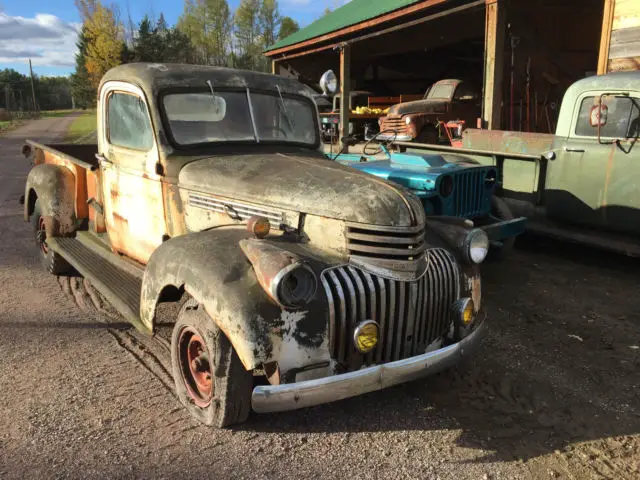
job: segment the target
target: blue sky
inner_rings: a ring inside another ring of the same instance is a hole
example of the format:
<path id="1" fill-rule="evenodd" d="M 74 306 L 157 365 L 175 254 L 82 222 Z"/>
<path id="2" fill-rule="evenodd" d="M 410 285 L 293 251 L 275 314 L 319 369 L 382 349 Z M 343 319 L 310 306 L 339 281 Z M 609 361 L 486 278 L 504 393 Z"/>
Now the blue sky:
<path id="1" fill-rule="evenodd" d="M 28 73 L 28 59 L 32 58 L 34 73 L 41 75 L 66 75 L 72 72 L 74 68 L 75 43 L 80 23 L 80 19 L 73 0 L 0 0 L 0 69 L 11 68 L 23 73 Z M 119 8 L 121 16 L 125 20 L 128 10 L 136 24 L 146 13 L 157 18 L 162 11 L 168 23 L 174 24 L 182 12 L 183 4 L 182 0 L 105 0 L 106 4 L 116 4 Z M 293 17 L 302 26 L 306 26 L 321 15 L 326 7 L 335 8 L 347 0 L 279 0 L 281 14 Z M 235 8 L 240 0 L 228 0 L 231 7 Z"/>

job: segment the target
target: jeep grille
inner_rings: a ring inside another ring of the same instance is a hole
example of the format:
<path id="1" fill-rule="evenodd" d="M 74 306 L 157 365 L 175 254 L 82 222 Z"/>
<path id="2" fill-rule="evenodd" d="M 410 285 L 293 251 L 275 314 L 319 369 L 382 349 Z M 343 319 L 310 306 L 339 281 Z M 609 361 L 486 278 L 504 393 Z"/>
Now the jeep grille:
<path id="1" fill-rule="evenodd" d="M 453 175 L 454 185 L 453 193 L 454 209 L 454 215 L 466 218 L 471 218 L 487 214 L 490 206 L 487 202 L 488 197 L 485 181 L 489 169 L 483 168 L 473 168 Z"/>
<path id="2" fill-rule="evenodd" d="M 418 280 L 411 282 L 396 281 L 383 278 L 353 266 L 341 266 L 328 269 L 322 273 L 321 279 L 329 306 L 329 347 L 333 358 L 344 364 L 350 369 L 357 369 L 363 364 L 386 362 L 409 357 L 423 353 L 429 344 L 446 333 L 451 325 L 451 306 L 459 296 L 459 272 L 457 262 L 447 250 L 436 248 L 427 250 L 428 266 L 426 273 Z M 380 325 L 379 343 L 375 350 L 364 357 L 356 351 L 353 342 L 353 333 L 355 326 L 365 319 L 372 319 Z"/>

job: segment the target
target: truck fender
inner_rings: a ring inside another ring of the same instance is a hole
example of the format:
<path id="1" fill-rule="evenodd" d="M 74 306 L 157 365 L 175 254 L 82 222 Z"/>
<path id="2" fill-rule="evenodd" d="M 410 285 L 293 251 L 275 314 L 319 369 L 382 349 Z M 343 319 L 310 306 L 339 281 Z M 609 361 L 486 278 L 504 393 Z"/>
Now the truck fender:
<path id="1" fill-rule="evenodd" d="M 187 234 L 170 239 L 157 248 L 149 259 L 143 278 L 140 313 L 142 323 L 153 332 L 155 326 L 157 304 L 165 300 L 165 294 L 183 291 L 202 304 L 211 318 L 227 336 L 247 370 L 253 370 L 263 364 L 281 359 L 285 353 L 295 349 L 293 363 L 328 357 L 328 350 L 324 355 L 320 345 L 326 345 L 326 329 L 313 333 L 308 324 L 318 325 L 311 305 L 308 311 L 289 311 L 275 304 L 259 284 L 252 266 L 240 248 L 239 241 L 251 236 L 244 228 L 223 227 L 214 230 Z"/>
<path id="2" fill-rule="evenodd" d="M 65 167 L 51 164 L 40 164 L 32 168 L 27 177 L 25 189 L 24 220 L 28 221 L 34 210 L 36 199 L 38 199 L 44 217 L 47 236 L 66 236 L 72 234 L 75 230 L 75 206 L 74 202 L 75 180 L 73 173 Z"/>

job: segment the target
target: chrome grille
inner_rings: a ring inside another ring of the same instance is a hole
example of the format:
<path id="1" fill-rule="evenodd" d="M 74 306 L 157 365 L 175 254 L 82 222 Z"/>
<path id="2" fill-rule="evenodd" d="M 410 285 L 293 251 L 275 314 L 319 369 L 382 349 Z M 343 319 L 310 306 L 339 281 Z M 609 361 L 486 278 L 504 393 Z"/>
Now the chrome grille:
<path id="1" fill-rule="evenodd" d="M 408 127 L 405 122 L 404 118 L 392 118 L 386 117 L 382 119 L 380 127 L 380 131 L 389 130 L 394 130 L 398 134 L 405 133 L 408 131 Z"/>
<path id="2" fill-rule="evenodd" d="M 365 364 L 393 361 L 423 353 L 429 344 L 447 332 L 451 323 L 451 306 L 459 296 L 459 273 L 457 262 L 449 252 L 443 249 L 429 249 L 426 254 L 429 261 L 426 273 L 418 281 L 408 282 L 385 279 L 350 265 L 336 267 L 323 271 L 321 279 L 329 305 L 329 347 L 333 358 L 353 369 Z M 353 329 L 362 321 L 370 318 L 380 325 L 379 343 L 375 350 L 363 358 L 355 349 L 353 341 Z"/>
<path id="3" fill-rule="evenodd" d="M 274 227 L 278 228 L 285 223 L 283 213 L 262 207 L 254 206 L 233 201 L 224 200 L 207 195 L 190 192 L 188 197 L 189 205 L 212 211 L 229 215 L 231 218 L 238 217 L 235 219 L 244 221 L 255 215 L 268 218 Z"/>
<path id="4" fill-rule="evenodd" d="M 483 168 L 472 168 L 465 171 L 453 175 L 454 185 L 454 200 L 455 216 L 470 218 L 486 214 L 487 207 L 485 204 L 485 180 L 488 170 Z"/>
<path id="5" fill-rule="evenodd" d="M 415 227 L 391 227 L 351 223 L 347 223 L 346 236 L 348 253 L 355 256 L 398 260 L 413 260 L 424 253 L 426 246 L 424 239 L 424 225 Z"/>

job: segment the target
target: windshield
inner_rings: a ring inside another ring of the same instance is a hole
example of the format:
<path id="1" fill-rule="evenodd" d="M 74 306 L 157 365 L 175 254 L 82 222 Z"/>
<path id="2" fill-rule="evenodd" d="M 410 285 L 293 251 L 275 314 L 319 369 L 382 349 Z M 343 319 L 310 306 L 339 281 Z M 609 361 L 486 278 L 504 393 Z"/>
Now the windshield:
<path id="1" fill-rule="evenodd" d="M 427 98 L 430 99 L 440 98 L 443 99 L 447 99 L 451 98 L 454 89 L 454 85 L 449 83 L 445 83 L 443 84 L 437 84 L 433 85 L 428 93 Z"/>
<path id="2" fill-rule="evenodd" d="M 163 101 L 164 109 L 173 138 L 176 143 L 184 146 L 215 142 L 256 142 L 256 135 L 260 142 L 278 141 L 315 145 L 317 140 L 316 135 L 315 112 L 311 103 L 303 99 L 277 94 L 251 92 L 248 96 L 246 91 L 223 91 L 215 90 L 213 94 L 204 92 L 174 93 L 165 95 Z M 252 112 L 255 123 L 255 131 L 252 119 Z"/>

